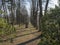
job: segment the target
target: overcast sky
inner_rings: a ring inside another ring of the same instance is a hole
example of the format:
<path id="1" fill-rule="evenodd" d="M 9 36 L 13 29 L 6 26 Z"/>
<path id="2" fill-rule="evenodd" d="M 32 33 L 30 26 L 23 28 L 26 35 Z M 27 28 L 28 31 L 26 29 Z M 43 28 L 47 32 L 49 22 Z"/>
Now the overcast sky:
<path id="1" fill-rule="evenodd" d="M 55 5 L 59 6 L 58 5 L 58 0 L 50 0 L 51 2 L 50 1 L 48 7 L 51 8 L 55 8 Z M 29 13 L 30 11 L 29 12 L 30 8 L 30 2 L 27 0 L 26 1 L 27 5 L 26 3 L 26 7 L 28 11 Z"/>
<path id="2" fill-rule="evenodd" d="M 57 6 L 58 4 L 58 0 L 49 0 L 51 1 L 48 6 L 50 8 L 54 8 L 56 4 Z M 26 10 L 27 8 L 29 15 L 30 13 L 30 1 L 32 0 L 25 0 L 26 4 Z M 1 0 L 0 0 L 0 4 L 1 4 Z"/>
<path id="3" fill-rule="evenodd" d="M 50 7 L 54 8 L 56 4 L 57 6 L 58 4 L 58 0 L 51 0 L 51 4 L 49 4 L 49 8 Z M 29 0 L 25 0 L 27 4 L 28 5 L 26 5 L 29 10 L 30 7 L 29 1 L 30 2 Z M 1 0 L 0 0 L 0 4 L 1 4 Z"/>
<path id="4" fill-rule="evenodd" d="M 51 0 L 50 4 L 49 5 L 50 8 L 54 8 L 56 4 L 57 6 L 58 4 L 58 0 Z"/>
<path id="5" fill-rule="evenodd" d="M 57 1 L 58 3 L 58 0 L 52 0 L 51 3 L 53 4 L 49 4 L 49 7 L 54 7 L 55 4 L 58 5 Z M 25 1 L 28 2 L 27 5 L 27 7 L 30 7 L 29 2 L 31 1 L 27 0 Z M 1 4 L 1 0 L 0 0 L 0 4 Z"/>

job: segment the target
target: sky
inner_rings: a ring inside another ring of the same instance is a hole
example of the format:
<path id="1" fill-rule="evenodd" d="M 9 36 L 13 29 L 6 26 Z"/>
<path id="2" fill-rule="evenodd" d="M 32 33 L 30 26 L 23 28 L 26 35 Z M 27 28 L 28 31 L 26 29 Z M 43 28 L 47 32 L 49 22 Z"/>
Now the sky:
<path id="1" fill-rule="evenodd" d="M 26 0 L 26 8 L 28 12 L 29 16 L 30 14 L 30 1 Z"/>
<path id="2" fill-rule="evenodd" d="M 57 6 L 58 4 L 58 0 L 49 0 L 52 2 L 48 4 L 50 5 L 47 7 L 51 8 L 54 8 L 56 4 Z M 25 0 L 26 6 L 26 8 L 28 12 L 29 15 L 30 13 L 30 4 L 31 0 Z M 1 0 L 0 0 L 0 4 L 1 4 Z"/>
<path id="3" fill-rule="evenodd" d="M 29 16 L 30 14 L 30 4 L 31 0 L 20 0 L 21 2 L 19 2 L 23 4 L 21 4 L 24 8 L 24 4 L 28 13 Z M 22 1 L 23 1 L 24 2 L 22 2 Z"/>
<path id="4" fill-rule="evenodd" d="M 58 0 L 50 0 L 51 2 L 50 1 L 48 7 L 51 8 L 55 8 L 55 5 L 59 6 L 58 5 Z M 26 0 L 26 10 L 27 8 L 29 15 L 30 13 L 30 1 Z"/>
<path id="5" fill-rule="evenodd" d="M 51 0 L 51 3 L 49 3 L 49 7 L 51 8 L 55 8 L 55 5 L 59 6 L 58 5 L 58 0 Z"/>
<path id="6" fill-rule="evenodd" d="M 50 5 L 49 3 L 49 7 L 50 7 L 54 8 L 55 4 L 58 5 L 58 0 L 52 0 L 51 3 Z M 27 6 L 26 4 L 27 8 L 30 8 L 30 2 L 29 4 L 30 1 L 29 0 L 25 0 L 27 4 Z M 0 4 L 1 4 L 1 0 L 0 0 Z"/>

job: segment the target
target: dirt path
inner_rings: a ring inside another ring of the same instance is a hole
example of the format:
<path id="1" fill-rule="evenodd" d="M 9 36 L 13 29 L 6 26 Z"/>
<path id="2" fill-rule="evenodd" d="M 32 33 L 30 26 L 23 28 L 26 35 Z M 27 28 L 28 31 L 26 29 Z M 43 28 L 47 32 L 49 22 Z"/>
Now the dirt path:
<path id="1" fill-rule="evenodd" d="M 18 35 L 13 39 L 13 43 L 10 43 L 10 41 L 5 42 L 1 43 L 0 44 L 1 45 L 37 45 L 40 40 L 40 34 L 42 33 L 37 31 L 39 30 L 36 30 L 33 26 L 29 25 L 29 28 L 24 28 L 24 26 L 18 27 L 17 25 L 16 27 L 17 31 L 16 35 Z"/>

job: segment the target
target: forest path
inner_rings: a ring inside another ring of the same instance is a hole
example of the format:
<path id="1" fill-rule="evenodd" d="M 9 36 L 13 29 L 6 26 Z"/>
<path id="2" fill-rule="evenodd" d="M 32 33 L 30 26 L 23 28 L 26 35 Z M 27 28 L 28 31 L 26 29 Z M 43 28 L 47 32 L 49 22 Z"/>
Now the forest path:
<path id="1" fill-rule="evenodd" d="M 20 27 L 16 25 L 17 26 L 15 26 L 17 31 L 16 36 L 13 40 L 13 43 L 10 43 L 10 41 L 1 43 L 0 45 L 37 45 L 38 44 L 40 40 L 40 36 L 41 32 L 37 32 L 39 31 L 37 30 L 30 24 L 29 24 L 28 28 L 24 28 L 26 27 L 24 25 L 20 26 Z"/>

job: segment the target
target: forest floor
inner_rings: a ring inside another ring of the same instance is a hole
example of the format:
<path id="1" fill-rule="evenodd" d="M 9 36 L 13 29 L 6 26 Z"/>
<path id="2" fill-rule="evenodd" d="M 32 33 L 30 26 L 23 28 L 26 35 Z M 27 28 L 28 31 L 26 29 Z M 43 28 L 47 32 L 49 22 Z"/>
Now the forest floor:
<path id="1" fill-rule="evenodd" d="M 40 38 L 41 32 L 37 32 L 39 31 L 37 30 L 30 24 L 29 24 L 28 28 L 24 28 L 26 27 L 23 25 L 19 27 L 20 26 L 16 25 L 15 26 L 17 33 L 16 31 L 16 36 L 17 37 L 13 38 L 13 43 L 10 43 L 10 41 L 1 42 L 0 45 L 38 45 L 38 44 L 40 40 Z"/>

